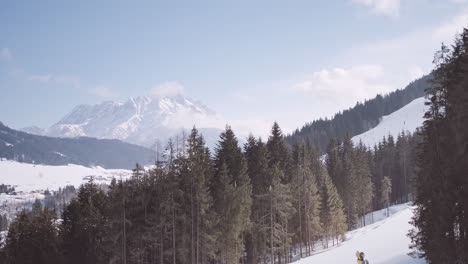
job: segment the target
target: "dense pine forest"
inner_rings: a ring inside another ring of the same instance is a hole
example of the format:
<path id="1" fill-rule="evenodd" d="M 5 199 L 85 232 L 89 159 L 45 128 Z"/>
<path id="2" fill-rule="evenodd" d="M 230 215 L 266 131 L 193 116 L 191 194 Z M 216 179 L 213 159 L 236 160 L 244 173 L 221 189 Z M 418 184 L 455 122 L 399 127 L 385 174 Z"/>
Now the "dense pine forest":
<path id="1" fill-rule="evenodd" d="M 91 181 L 80 187 L 75 198 L 65 207 L 60 202 L 74 190 L 65 189 L 42 202 L 36 201 L 31 211 L 25 210 L 20 213 L 10 227 L 2 253 L 6 263 L 270 263 L 287 263 L 298 258 L 311 255 L 317 246 L 327 247 L 342 242 L 346 231 L 366 224 L 363 217 L 368 212 L 408 200 L 413 191 L 411 187 L 413 150 L 418 138 L 403 132 L 396 140 L 390 135 L 371 151 L 360 145 L 355 147 L 348 136 L 343 142 L 330 140 L 325 161 L 311 141 L 297 142 L 289 149 L 279 126 L 275 123 L 266 142 L 251 136 L 242 147 L 230 126 L 222 133 L 215 153 L 210 153 L 203 138 L 195 128 L 188 137 L 169 141 L 164 156 L 148 171 L 137 164 L 131 179 L 127 181 L 116 179 L 107 187 L 99 186 Z"/>

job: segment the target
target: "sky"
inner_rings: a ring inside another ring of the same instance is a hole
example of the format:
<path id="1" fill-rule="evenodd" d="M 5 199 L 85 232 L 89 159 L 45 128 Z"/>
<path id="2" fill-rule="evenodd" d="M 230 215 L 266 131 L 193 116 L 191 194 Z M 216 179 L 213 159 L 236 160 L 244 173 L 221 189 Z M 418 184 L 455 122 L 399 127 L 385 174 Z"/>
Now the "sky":
<path id="1" fill-rule="evenodd" d="M 266 135 L 275 120 L 287 133 L 317 118 L 330 117 L 336 112 L 351 107 L 360 101 L 404 87 L 410 82 L 431 71 L 433 54 L 443 42 L 451 44 L 456 33 L 468 24 L 468 0 L 344 0 L 322 1 L 299 0 L 287 1 L 265 0 L 203 1 L 40 1 L 0 1 L 0 121 L 14 129 L 34 125 L 44 128 L 50 127 L 79 104 L 96 104 L 106 100 L 124 101 L 133 96 L 181 94 L 200 101 L 213 110 L 242 134 Z"/>

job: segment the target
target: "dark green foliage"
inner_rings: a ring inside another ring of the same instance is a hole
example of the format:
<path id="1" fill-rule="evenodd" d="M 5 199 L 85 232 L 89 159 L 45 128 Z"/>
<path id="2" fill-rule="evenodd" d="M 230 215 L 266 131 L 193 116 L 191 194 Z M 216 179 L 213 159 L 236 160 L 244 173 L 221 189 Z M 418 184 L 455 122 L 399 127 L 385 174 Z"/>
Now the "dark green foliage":
<path id="1" fill-rule="evenodd" d="M 356 184 L 356 200 L 357 212 L 361 219 L 361 225 L 366 225 L 364 216 L 371 211 L 372 207 L 372 200 L 374 197 L 374 187 L 372 181 L 372 177 L 370 167 L 370 161 L 368 157 L 368 152 L 364 146 L 361 144 L 355 149 L 354 164 L 354 169 Z"/>
<path id="2" fill-rule="evenodd" d="M 443 44 L 440 51 L 436 53 L 434 61 L 436 67 L 434 71 L 431 86 L 427 91 L 427 96 L 429 108 L 425 115 L 426 120 L 421 133 L 422 139 L 418 152 L 417 190 L 415 202 L 418 206 L 412 223 L 417 227 L 410 234 L 416 254 L 425 257 L 429 263 L 468 263 L 468 257 L 468 209 L 468 179 L 467 175 L 468 167 L 468 88 L 468 53 L 468 29 L 465 28 L 462 34 L 457 37 L 451 51 Z"/>
<path id="3" fill-rule="evenodd" d="M 252 263 L 268 262 L 273 258 L 275 263 L 287 263 L 292 261 L 293 253 L 302 257 L 312 254 L 316 244 L 321 241 L 325 247 L 343 241 L 346 228 L 358 225 L 361 216 L 381 204 L 387 205 L 388 201 L 380 201 L 381 196 L 373 195 L 374 185 L 390 188 L 380 180 L 384 172 L 400 182 L 399 195 L 389 201 L 394 202 L 412 191 L 407 185 L 410 180 L 402 180 L 404 168 L 412 163 L 401 157 L 410 152 L 415 141 L 412 136 L 403 134 L 395 142 L 390 136 L 372 152 L 360 145 L 355 148 L 348 136 L 342 144 L 335 141 L 330 142 L 325 166 L 316 147 L 309 141 L 297 143 L 290 152 L 285 143 L 279 126 L 275 123 L 267 143 L 250 136 L 242 151 L 230 126 L 222 134 L 213 158 L 202 137 L 195 128 L 188 137 L 171 139 L 166 147 L 164 161 L 157 160 L 154 167 L 147 169 L 137 163 L 129 179 L 114 179 L 105 192 L 92 182 L 81 186 L 76 197 L 69 202 L 75 194 L 74 188 L 68 187 L 55 192 L 46 191 L 44 202 L 47 208 L 52 208 L 62 211 L 63 222 L 57 226 L 59 231 L 57 246 L 61 263 L 189 263 L 193 264 L 210 263 Z"/>
<path id="4" fill-rule="evenodd" d="M 265 216 L 270 219 L 268 233 L 270 238 L 268 242 L 269 246 L 270 254 L 274 259 L 277 254 L 280 263 L 283 257 L 285 262 L 289 262 L 288 257 L 288 252 L 292 242 L 292 237 L 293 235 L 288 227 L 288 223 L 295 210 L 292 203 L 292 196 L 289 184 L 285 184 L 281 183 L 281 180 L 284 176 L 278 165 L 276 165 L 271 169 L 272 181 L 269 190 L 268 196 L 265 197 L 270 204 L 269 212 Z"/>
<path id="5" fill-rule="evenodd" d="M 283 172 L 284 176 L 282 176 L 281 181 L 284 183 L 290 183 L 291 179 L 289 168 L 290 168 L 290 158 L 288 149 L 285 141 L 284 140 L 282 132 L 277 122 L 275 122 L 271 130 L 271 135 L 270 135 L 267 143 L 268 157 L 268 163 L 270 168 L 276 165 Z"/>
<path id="6" fill-rule="evenodd" d="M 107 226 L 107 218 L 106 214 L 107 208 L 106 195 L 94 182 L 89 182 L 80 187 L 76 199 L 72 200 L 63 213 L 63 221 L 61 233 L 61 237 L 64 241 L 63 246 L 63 251 L 66 259 L 66 263 L 100 263 L 104 260 L 103 251 L 103 242 L 105 235 Z"/>
<path id="7" fill-rule="evenodd" d="M 268 199 L 269 195 L 270 187 L 272 183 L 272 177 L 269 171 L 266 146 L 260 139 L 258 140 L 251 136 L 250 135 L 244 147 L 245 151 L 245 155 L 248 167 L 248 174 L 251 180 L 252 186 L 252 198 L 253 202 L 252 207 L 251 220 L 252 224 L 251 229 L 246 236 L 246 243 L 247 263 L 253 264 L 261 261 L 270 250 L 267 244 L 269 240 L 270 219 L 266 217 L 269 213 L 269 206 L 270 204 Z"/>
<path id="8" fill-rule="evenodd" d="M 59 238 L 57 220 L 54 212 L 42 207 L 41 203 L 35 203 L 31 212 L 24 210 L 19 213 L 16 218 L 11 224 L 9 230 L 6 240 L 4 251 L 6 263 L 13 264 L 35 264 L 62 263 L 61 259 Z"/>
<path id="9" fill-rule="evenodd" d="M 328 174 L 325 168 L 323 168 L 320 182 L 322 207 L 321 208 L 320 215 L 322 230 L 322 234 L 326 243 L 326 247 L 328 246 L 328 242 L 331 238 L 332 242 L 332 245 L 334 245 L 345 239 L 345 232 L 347 228 L 347 222 L 345 214 L 342 200 L 336 188 Z"/>
<path id="10" fill-rule="evenodd" d="M 217 229 L 220 234 L 217 244 L 218 248 L 218 260 L 222 263 L 234 263 L 238 261 L 240 255 L 244 250 L 244 237 L 250 228 L 250 217 L 252 201 L 252 186 L 247 171 L 247 164 L 234 133 L 230 127 L 226 127 L 226 130 L 221 134 L 214 161 L 215 165 L 215 176 L 211 185 L 211 189 L 214 200 L 214 207 L 216 212 L 220 217 Z"/>
<path id="11" fill-rule="evenodd" d="M 292 155 L 293 165 L 293 173 L 291 187 L 294 190 L 293 195 L 295 214 L 291 222 L 294 232 L 294 242 L 299 244 L 300 255 L 305 247 L 306 255 L 310 255 L 316 241 L 321 238 L 320 214 L 321 198 L 318 191 L 318 183 L 321 176 L 321 164 L 318 156 L 315 151 L 309 143 L 294 144 Z"/>

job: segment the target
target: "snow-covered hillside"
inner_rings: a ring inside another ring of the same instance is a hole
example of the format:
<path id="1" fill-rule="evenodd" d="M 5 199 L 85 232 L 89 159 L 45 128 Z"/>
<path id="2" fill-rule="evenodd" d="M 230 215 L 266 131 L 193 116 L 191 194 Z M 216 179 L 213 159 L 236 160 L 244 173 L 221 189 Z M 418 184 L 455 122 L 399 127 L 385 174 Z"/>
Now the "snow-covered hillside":
<path id="1" fill-rule="evenodd" d="M 29 208 L 36 199 L 43 200 L 45 190 L 55 191 L 68 185 L 78 187 L 92 178 L 96 184 L 109 183 L 113 178 L 120 179 L 126 179 L 132 176 L 131 170 L 111 169 L 106 169 L 99 167 L 92 167 L 92 168 L 71 164 L 64 166 L 36 165 L 8 160 L 0 159 L 0 184 L 4 184 L 15 188 L 15 192 L 10 194 L 0 193 L 0 215 L 6 214 L 8 219 L 12 220 L 17 212 L 23 208 Z"/>
<path id="2" fill-rule="evenodd" d="M 423 117 L 428 107 L 424 103 L 426 98 L 422 97 L 412 101 L 407 105 L 387 116 L 384 116 L 380 122 L 376 127 L 352 138 L 354 144 L 359 144 L 360 140 L 365 145 L 372 148 L 375 145 L 382 141 L 383 137 L 386 136 L 391 135 L 395 137 L 403 131 L 415 132 L 418 127 L 422 126 L 424 119 Z"/>
<path id="3" fill-rule="evenodd" d="M 59 121 L 44 132 L 37 128 L 24 128 L 26 132 L 40 133 L 55 137 L 71 137 L 86 136 L 98 138 L 117 139 L 130 143 L 149 147 L 158 142 L 164 146 L 169 137 L 173 137 L 182 131 L 190 129 L 195 125 L 205 137 L 208 145 L 213 145 L 224 125 L 219 116 L 200 102 L 188 98 L 181 95 L 168 97 L 145 96 L 132 98 L 125 102 L 108 101 L 95 105 L 80 105 L 76 107 Z"/>
<path id="4" fill-rule="evenodd" d="M 408 231 L 413 227 L 409 223 L 413 215 L 414 208 L 408 204 L 404 204 L 391 207 L 390 212 L 391 216 L 388 219 L 383 217 L 383 211 L 374 213 L 375 218 L 384 218 L 382 220 L 375 223 L 347 233 L 347 240 L 339 245 L 318 253 L 310 257 L 304 258 L 294 263 L 299 264 L 309 264 L 320 263 L 333 264 L 356 263 L 355 251 L 363 251 L 371 264 L 421 264 L 426 262 L 422 259 L 415 259 L 407 255 L 410 251 L 409 246 L 410 240 L 407 236 Z"/>

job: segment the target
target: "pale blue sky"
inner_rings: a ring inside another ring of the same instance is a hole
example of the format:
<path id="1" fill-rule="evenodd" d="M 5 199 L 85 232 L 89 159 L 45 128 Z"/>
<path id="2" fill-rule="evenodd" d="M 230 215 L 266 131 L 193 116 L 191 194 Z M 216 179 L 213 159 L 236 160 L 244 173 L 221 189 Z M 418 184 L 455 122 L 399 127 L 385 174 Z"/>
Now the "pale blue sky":
<path id="1" fill-rule="evenodd" d="M 98 103 L 104 100 L 125 100 L 133 96 L 146 95 L 166 81 L 175 84 L 175 88 L 183 86 L 183 94 L 201 101 L 243 132 L 250 130 L 263 136 L 272 122 L 277 119 L 287 132 L 315 118 L 328 116 L 363 99 L 373 97 L 378 92 L 386 92 L 400 88 L 416 77 L 431 70 L 432 54 L 442 41 L 451 41 L 455 32 L 468 23 L 468 4 L 463 0 L 350 0 L 316 1 L 116 1 L 21 1 L 0 1 L 0 121 L 15 128 L 33 125 L 48 127 L 56 122 L 76 105 Z"/>

